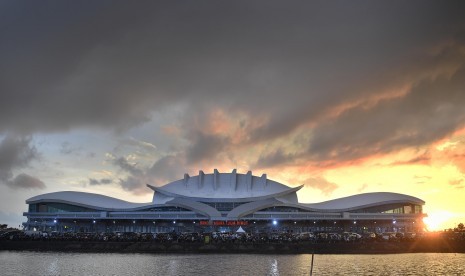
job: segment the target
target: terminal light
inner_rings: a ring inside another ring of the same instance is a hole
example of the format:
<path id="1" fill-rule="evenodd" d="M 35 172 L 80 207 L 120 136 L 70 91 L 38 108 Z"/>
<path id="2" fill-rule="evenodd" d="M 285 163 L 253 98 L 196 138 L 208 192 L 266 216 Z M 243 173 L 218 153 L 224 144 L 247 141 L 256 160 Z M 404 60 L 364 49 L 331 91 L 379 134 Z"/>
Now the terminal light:
<path id="1" fill-rule="evenodd" d="M 173 224 L 176 224 L 176 221 L 173 221 Z"/>
<path id="2" fill-rule="evenodd" d="M 94 225 L 96 222 L 94 219 L 93 221 Z"/>
<path id="3" fill-rule="evenodd" d="M 272 223 L 274 224 L 272 225 L 277 225 L 277 221 L 275 220 L 274 219 Z"/>
<path id="4" fill-rule="evenodd" d="M 356 224 L 358 222 L 354 221 L 353 224 Z"/>
<path id="5" fill-rule="evenodd" d="M 55 218 L 53 222 L 56 223 L 57 223 L 57 220 Z"/>

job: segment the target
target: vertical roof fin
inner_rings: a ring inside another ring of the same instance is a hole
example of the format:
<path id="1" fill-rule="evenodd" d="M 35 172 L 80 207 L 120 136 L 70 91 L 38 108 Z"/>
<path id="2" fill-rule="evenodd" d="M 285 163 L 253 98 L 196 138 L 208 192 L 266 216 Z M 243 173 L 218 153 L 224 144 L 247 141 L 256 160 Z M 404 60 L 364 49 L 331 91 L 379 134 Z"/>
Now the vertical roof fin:
<path id="1" fill-rule="evenodd" d="M 213 191 L 214 190 L 216 191 L 219 185 L 219 173 L 217 169 L 214 169 L 213 187 Z"/>
<path id="2" fill-rule="evenodd" d="M 265 189 L 267 182 L 267 176 L 266 174 L 262 174 L 261 178 L 260 179 L 261 183 L 261 187 L 264 189 Z"/>
<path id="3" fill-rule="evenodd" d="M 248 171 L 246 175 L 246 187 L 247 191 L 251 190 L 252 188 L 252 171 Z"/>
<path id="4" fill-rule="evenodd" d="M 204 173 L 201 169 L 199 172 L 198 179 L 198 188 L 201 189 L 203 184 L 204 178 Z"/>
<path id="5" fill-rule="evenodd" d="M 236 191 L 237 185 L 237 170 L 235 169 L 233 169 L 230 175 L 230 186 L 231 190 Z"/>
<path id="6" fill-rule="evenodd" d="M 190 177 L 189 174 L 185 173 L 184 176 L 184 184 L 187 188 L 188 184 L 188 181 Z"/>

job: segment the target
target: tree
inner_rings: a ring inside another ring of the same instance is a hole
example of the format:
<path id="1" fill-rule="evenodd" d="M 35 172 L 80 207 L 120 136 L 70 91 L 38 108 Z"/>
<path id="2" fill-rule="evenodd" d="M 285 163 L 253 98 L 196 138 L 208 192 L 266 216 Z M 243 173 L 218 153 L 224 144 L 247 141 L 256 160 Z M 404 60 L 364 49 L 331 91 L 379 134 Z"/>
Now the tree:
<path id="1" fill-rule="evenodd" d="M 463 223 L 459 223 L 458 226 L 458 230 L 460 231 L 464 231 L 464 224 Z"/>

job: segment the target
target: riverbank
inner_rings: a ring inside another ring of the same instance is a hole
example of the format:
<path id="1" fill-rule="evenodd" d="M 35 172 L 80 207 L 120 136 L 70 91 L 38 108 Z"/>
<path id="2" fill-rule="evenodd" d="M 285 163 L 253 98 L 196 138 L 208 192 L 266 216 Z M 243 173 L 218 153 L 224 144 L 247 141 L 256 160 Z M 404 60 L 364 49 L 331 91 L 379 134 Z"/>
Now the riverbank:
<path id="1" fill-rule="evenodd" d="M 307 253 L 326 254 L 387 254 L 410 253 L 465 253 L 465 242 L 450 241 L 445 239 L 427 239 L 423 240 L 398 242 L 359 242 L 325 243 L 300 242 L 296 243 L 215 243 L 206 244 L 202 243 L 179 243 L 175 242 L 161 243 L 154 242 L 104 241 L 78 241 L 56 240 L 6 240 L 0 241 L 0 250 L 23 251 L 33 251 L 80 252 L 89 252 L 148 253 L 243 253 L 266 254 L 303 254 Z"/>

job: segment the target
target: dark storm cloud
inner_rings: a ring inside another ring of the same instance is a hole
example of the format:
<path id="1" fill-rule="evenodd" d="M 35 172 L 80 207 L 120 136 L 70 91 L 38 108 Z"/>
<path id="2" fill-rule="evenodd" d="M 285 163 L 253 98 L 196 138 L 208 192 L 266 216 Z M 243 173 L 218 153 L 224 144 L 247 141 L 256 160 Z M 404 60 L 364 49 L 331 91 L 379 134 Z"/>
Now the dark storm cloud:
<path id="1" fill-rule="evenodd" d="M 187 154 L 187 161 L 190 163 L 194 163 L 208 159 L 212 158 L 212 157 L 221 153 L 230 142 L 227 138 L 221 137 L 214 135 L 205 134 L 197 131 L 189 136 L 191 144 L 186 150 Z"/>
<path id="2" fill-rule="evenodd" d="M 183 171 L 186 166 L 186 163 L 184 159 L 178 155 L 169 155 L 158 159 L 148 171 L 149 178 L 155 182 L 152 184 L 158 185 L 165 184 L 178 179 L 187 171 Z"/>
<path id="3" fill-rule="evenodd" d="M 19 174 L 14 179 L 14 170 L 27 167 L 31 161 L 39 158 L 39 154 L 34 146 L 31 145 L 31 137 L 27 137 L 11 135 L 6 135 L 0 143 L 0 181 L 12 188 L 43 188 L 46 186 L 40 180 L 26 174 Z"/>
<path id="4" fill-rule="evenodd" d="M 17 175 L 14 179 L 10 180 L 7 181 L 7 185 L 12 188 L 15 189 L 45 189 L 46 185 L 39 179 L 35 177 L 31 176 L 27 174 L 22 173 Z"/>
<path id="5" fill-rule="evenodd" d="M 113 161 L 113 164 L 117 166 L 124 171 L 125 171 L 133 175 L 139 175 L 143 174 L 143 171 L 141 169 L 137 168 L 135 164 L 131 164 L 127 159 L 123 157 L 119 157 Z"/>
<path id="6" fill-rule="evenodd" d="M 309 152 L 315 159 L 350 159 L 380 153 L 386 153 L 406 147 L 417 147 L 444 138 L 459 129 L 465 126 L 465 73 L 465 66 L 450 77 L 441 76 L 433 80 L 425 80 L 415 84 L 411 91 L 405 97 L 384 101 L 372 108 L 356 108 L 349 110 L 334 120 L 317 126 L 314 130 L 314 136 L 310 145 Z M 423 155 L 422 159 L 417 161 L 424 161 Z"/>
<path id="7" fill-rule="evenodd" d="M 279 149 L 269 154 L 262 154 L 259 158 L 255 164 L 256 167 L 261 168 L 266 168 L 278 166 L 282 164 L 286 164 L 291 162 L 294 161 L 297 156 L 293 154 L 287 153 L 285 153 L 283 149 Z"/>
<path id="8" fill-rule="evenodd" d="M 16 128 L 24 131 L 64 129 L 82 125 L 125 127 L 147 120 L 149 110 L 177 101 L 188 99 L 213 100 L 219 104 L 228 98 L 233 105 L 276 111 L 276 127 L 270 125 L 263 135 L 271 135 L 276 131 L 287 131 L 319 110 L 322 106 L 351 97 L 343 94 L 335 101 L 333 93 L 337 93 L 355 77 L 362 78 L 371 69 L 391 60 L 399 52 L 416 50 L 417 43 L 429 42 L 443 32 L 443 24 L 438 24 L 451 9 L 441 12 L 435 4 L 421 2 L 424 12 L 419 12 L 415 4 L 394 3 L 384 7 L 380 3 L 361 5 L 310 3 L 295 3 L 265 2 L 261 3 L 239 2 L 232 3 L 207 1 L 184 3 L 142 1 L 137 3 L 106 1 L 78 3 L 66 1 L 41 3 L 24 1 L 4 3 L 0 16 L 3 28 L 1 52 L 2 99 L 0 109 L 2 113 L 0 124 L 1 130 Z M 454 13 L 447 14 L 448 23 L 454 20 Z M 291 105 L 297 107 L 290 112 Z"/>
<path id="9" fill-rule="evenodd" d="M 39 155 L 35 147 L 30 145 L 31 137 L 26 137 L 10 135 L 6 135 L 3 139 L 0 144 L 0 175 L 3 180 L 9 175 L 11 170 L 16 167 L 23 167 L 27 165 L 32 160 L 37 159 Z"/>
<path id="10" fill-rule="evenodd" d="M 178 177 L 183 173 L 179 171 L 182 168 L 183 160 L 176 156 L 166 156 L 157 160 L 151 167 L 145 168 L 140 168 L 135 164 L 130 162 L 124 157 L 115 158 L 112 163 L 127 173 L 128 173 L 127 177 L 121 178 L 119 183 L 123 189 L 130 191 L 136 194 L 139 194 L 151 192 L 146 186 L 146 184 L 166 184 L 166 181 L 171 180 L 175 180 L 174 177 Z"/>
<path id="11" fill-rule="evenodd" d="M 89 185 L 93 186 L 98 185 L 106 185 L 114 183 L 112 179 L 105 178 L 98 180 L 99 179 L 89 178 Z"/>
<path id="12" fill-rule="evenodd" d="M 122 170 L 128 173 L 128 177 L 120 179 L 119 183 L 124 190 L 130 191 L 136 194 L 147 192 L 145 191 L 145 187 L 147 179 L 144 169 L 139 168 L 134 164 L 130 163 L 125 157 L 121 157 L 113 159 L 113 165 L 117 166 Z"/>
<path id="13" fill-rule="evenodd" d="M 132 164 L 124 157 L 115 158 L 113 164 L 129 174 L 125 178 L 121 178 L 119 182 L 122 188 L 136 194 L 150 193 L 152 191 L 146 187 L 146 184 L 158 185 L 165 184 L 178 179 L 186 171 L 183 171 L 186 166 L 185 158 L 177 155 L 169 155 L 159 158 L 152 166 L 145 168 L 138 168 L 136 164 Z M 88 180 L 90 185 L 95 185 L 106 184 L 104 179 L 98 180 L 92 178 Z"/>
<path id="14" fill-rule="evenodd" d="M 236 1 L 232 2 L 204 1 L 183 2 L 123 1 L 74 2 L 70 1 L 42 2 L 13 1 L 1 3 L 0 14 L 0 133 L 11 130 L 25 133 L 59 131 L 88 126 L 124 130 L 150 120 L 153 111 L 164 111 L 179 103 L 188 103 L 190 112 L 203 112 L 216 108 L 244 111 L 251 118 L 267 115 L 267 122 L 251 131 L 248 144 L 253 145 L 276 138 L 282 138 L 303 125 L 311 125 L 314 133 L 308 150 L 295 155 L 317 160 L 357 158 L 367 154 L 390 151 L 427 142 L 446 135 L 463 124 L 463 115 L 457 106 L 464 101 L 458 89 L 464 77 L 462 70 L 448 80 L 442 72 L 465 65 L 463 46 L 464 19 L 461 13 L 464 9 L 463 1 L 326 2 Z M 193 131 L 182 132 L 188 144 L 183 155 L 179 155 L 184 161 L 199 162 L 210 158 L 219 152 L 234 150 L 229 137 Z M 405 98 L 382 101 L 369 109 L 356 106 L 330 121 L 323 121 L 324 114 L 339 106 L 372 98 L 407 84 L 414 86 Z M 264 154 L 259 163 L 272 165 L 295 157 L 276 151 L 267 162 Z M 147 175 L 144 171 L 122 160 L 114 162 L 133 176 Z"/>

